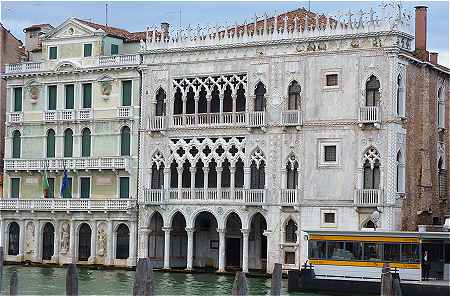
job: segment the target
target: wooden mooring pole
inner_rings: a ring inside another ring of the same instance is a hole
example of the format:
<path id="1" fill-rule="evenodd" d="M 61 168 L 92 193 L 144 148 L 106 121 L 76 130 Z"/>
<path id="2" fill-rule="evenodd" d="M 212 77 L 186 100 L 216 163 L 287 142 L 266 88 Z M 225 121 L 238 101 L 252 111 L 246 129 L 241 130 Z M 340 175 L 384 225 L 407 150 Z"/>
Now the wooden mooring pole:
<path id="1" fill-rule="evenodd" d="M 274 266 L 273 272 L 272 272 L 271 291 L 271 295 L 276 296 L 277 296 L 281 295 L 282 269 L 282 265 L 279 263 L 275 263 Z"/>
<path id="2" fill-rule="evenodd" d="M 136 268 L 135 276 L 135 280 L 133 290 L 133 296 L 150 296 L 154 295 L 153 286 L 153 275 L 152 266 L 151 262 L 149 258 L 139 258 Z"/>
<path id="3" fill-rule="evenodd" d="M 78 296 L 78 274 L 76 264 L 70 263 L 72 264 L 68 264 L 68 266 L 66 276 L 66 295 L 71 296 Z"/>
<path id="4" fill-rule="evenodd" d="M 11 276 L 10 283 L 10 296 L 17 296 L 19 294 L 18 291 L 18 278 L 17 273 L 18 272 L 14 271 Z"/>
<path id="5" fill-rule="evenodd" d="M 399 274 L 393 274 L 391 271 L 389 264 L 384 264 L 382 271 L 381 278 L 381 284 L 380 295 L 383 296 L 401 296 L 402 294 L 400 283 L 400 279 Z"/>
<path id="6" fill-rule="evenodd" d="M 248 286 L 246 277 L 244 272 L 236 272 L 231 294 L 233 296 L 247 296 L 248 294 Z"/>

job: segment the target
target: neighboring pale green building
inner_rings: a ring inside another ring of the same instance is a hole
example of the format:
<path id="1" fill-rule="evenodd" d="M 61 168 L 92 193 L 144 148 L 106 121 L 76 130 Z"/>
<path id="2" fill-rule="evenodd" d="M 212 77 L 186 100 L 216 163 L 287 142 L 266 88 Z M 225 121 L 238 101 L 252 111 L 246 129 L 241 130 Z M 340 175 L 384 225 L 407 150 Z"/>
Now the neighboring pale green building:
<path id="1" fill-rule="evenodd" d="M 2 241 L 6 248 L 6 259 L 12 261 L 31 260 L 35 262 L 61 263 L 74 262 L 126 266 L 134 266 L 136 255 L 136 214 L 135 209 L 137 189 L 139 112 L 141 87 L 139 71 L 140 57 L 137 53 L 140 38 L 146 37 L 141 33 L 134 33 L 77 19 L 71 18 L 41 37 L 39 25 L 25 29 L 28 45 L 32 44 L 29 61 L 19 64 L 7 65 L 4 77 L 7 81 L 5 156 L 4 162 L 5 172 L 3 195 L 1 202 Z M 46 174 L 49 192 L 45 193 L 44 179 Z M 66 186 L 62 186 L 65 170 L 67 174 Z"/>

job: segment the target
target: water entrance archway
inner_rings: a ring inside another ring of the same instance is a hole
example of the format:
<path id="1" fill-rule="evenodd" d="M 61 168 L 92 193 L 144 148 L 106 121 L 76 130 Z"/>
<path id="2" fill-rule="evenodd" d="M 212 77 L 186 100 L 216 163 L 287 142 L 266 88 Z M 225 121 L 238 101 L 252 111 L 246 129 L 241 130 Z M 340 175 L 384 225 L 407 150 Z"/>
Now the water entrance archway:
<path id="1" fill-rule="evenodd" d="M 91 255 L 91 235 L 92 235 L 90 226 L 86 223 L 83 223 L 80 228 L 79 230 L 78 245 L 78 260 L 81 261 L 88 261 L 88 260 Z"/>
<path id="2" fill-rule="evenodd" d="M 42 260 L 51 260 L 53 255 L 54 255 L 54 234 L 55 232 L 53 224 L 49 222 L 48 222 L 44 225 L 42 238 L 43 240 L 43 247 Z"/>

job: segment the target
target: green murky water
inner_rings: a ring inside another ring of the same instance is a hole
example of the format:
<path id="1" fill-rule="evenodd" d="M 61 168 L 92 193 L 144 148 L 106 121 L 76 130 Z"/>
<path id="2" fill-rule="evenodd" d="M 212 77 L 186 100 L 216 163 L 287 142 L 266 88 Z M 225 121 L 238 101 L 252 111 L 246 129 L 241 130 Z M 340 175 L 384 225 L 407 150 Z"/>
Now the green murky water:
<path id="1" fill-rule="evenodd" d="M 158 295 L 201 295 L 205 296 L 220 295 L 230 295 L 233 282 L 233 276 L 209 274 L 194 274 L 176 273 L 154 272 L 155 293 Z M 19 283 L 19 293 L 27 295 L 65 295 L 65 274 L 66 270 L 63 268 L 48 268 L 20 266 L 13 266 L 9 265 L 4 267 L 3 279 L 3 295 L 9 295 L 9 283 L 12 272 L 17 270 Z M 80 295 L 128 295 L 132 294 L 132 288 L 134 280 L 134 272 L 122 270 L 96 270 L 84 268 L 79 268 L 79 289 Z M 248 281 L 250 295 L 268 295 L 270 290 L 270 279 L 260 278 L 249 278 Z M 287 294 L 287 280 L 283 280 L 283 294 Z M 300 295 L 319 296 L 319 294 L 292 293 L 289 295 Z"/>

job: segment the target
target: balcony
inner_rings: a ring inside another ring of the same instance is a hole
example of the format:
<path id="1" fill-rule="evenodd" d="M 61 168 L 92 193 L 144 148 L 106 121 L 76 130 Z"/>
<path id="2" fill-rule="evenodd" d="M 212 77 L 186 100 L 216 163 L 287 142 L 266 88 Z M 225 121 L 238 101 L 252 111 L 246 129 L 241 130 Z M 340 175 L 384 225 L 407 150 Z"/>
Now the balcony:
<path id="1" fill-rule="evenodd" d="M 182 127 L 199 127 L 203 126 L 220 127 L 235 126 L 247 126 L 247 112 L 238 112 L 234 113 L 230 112 L 225 112 L 223 113 L 208 113 L 190 114 L 186 114 L 172 115 L 171 126 L 175 128 Z"/>
<path id="2" fill-rule="evenodd" d="M 280 202 L 282 206 L 298 206 L 300 202 L 300 195 L 301 193 L 299 189 L 282 189 L 280 193 L 280 198 L 281 198 Z"/>
<path id="3" fill-rule="evenodd" d="M 281 122 L 283 126 L 299 126 L 303 125 L 302 111 L 298 110 L 290 110 L 288 111 L 283 111 L 281 115 Z"/>
<path id="4" fill-rule="evenodd" d="M 53 110 L 46 110 L 48 111 L 44 111 L 43 116 L 43 120 L 46 122 L 56 122 L 58 120 L 59 116 L 58 117 L 59 111 Z"/>
<path id="5" fill-rule="evenodd" d="M 265 111 L 255 111 L 253 112 L 248 112 L 248 126 L 251 127 L 260 127 L 265 126 L 266 122 L 266 120 Z"/>
<path id="6" fill-rule="evenodd" d="M 61 121 L 74 121 L 76 117 L 75 114 L 75 110 L 72 110 L 69 109 L 65 110 L 61 110 L 60 113 L 60 117 Z"/>
<path id="7" fill-rule="evenodd" d="M 127 211 L 136 207 L 136 201 L 129 199 L 104 199 L 100 200 L 94 199 L 73 199 L 66 199 L 0 199 L 0 210 L 25 211 L 67 211 L 65 212 L 74 211 L 85 211 L 89 212 L 94 211 L 101 211 L 105 212 L 110 211 Z"/>
<path id="8" fill-rule="evenodd" d="M 383 191 L 379 189 L 356 189 L 355 192 L 354 202 L 355 206 L 360 207 L 376 207 L 381 205 L 382 203 Z"/>
<path id="9" fill-rule="evenodd" d="M 4 171 L 41 171 L 45 170 L 56 171 L 60 171 L 64 170 L 64 166 L 68 170 L 123 170 L 130 171 L 130 157 L 97 157 L 81 158 L 73 157 L 71 158 L 58 158 L 36 159 L 4 159 Z"/>
<path id="10" fill-rule="evenodd" d="M 196 203 L 213 203 L 222 204 L 227 202 L 241 204 L 247 206 L 261 206 L 266 204 L 266 189 L 247 189 L 237 188 L 233 190 L 229 189 L 230 188 L 215 189 L 210 188 L 206 189 L 197 188 L 193 189 L 184 188 L 180 189 L 172 188 L 167 190 L 161 189 L 154 189 L 144 188 L 143 196 L 139 197 L 139 202 L 143 204 L 154 204 L 158 205 L 164 203 L 180 203 L 192 201 Z"/>
<path id="11" fill-rule="evenodd" d="M 77 111 L 77 120 L 82 121 L 88 121 L 93 119 L 93 113 L 92 109 L 88 108 L 86 108 Z"/>
<path id="12" fill-rule="evenodd" d="M 381 122 L 380 109 L 378 106 L 365 106 L 359 108 L 359 115 L 358 120 L 360 124 L 374 124 L 379 123 Z"/>
<path id="13" fill-rule="evenodd" d="M 166 129 L 166 116 L 154 116 L 149 118 L 149 122 L 148 129 L 151 131 L 162 131 Z"/>
<path id="14" fill-rule="evenodd" d="M 23 112 L 11 112 L 13 113 L 8 113 L 7 119 L 8 123 L 16 123 L 14 124 L 22 123 L 23 121 Z"/>
<path id="15" fill-rule="evenodd" d="M 121 119 L 128 119 L 132 117 L 132 107 L 128 106 L 117 107 L 117 117 Z"/>
<path id="16" fill-rule="evenodd" d="M 104 56 L 80 58 L 75 58 L 52 60 L 41 62 L 28 62 L 17 64 L 7 64 L 5 68 L 5 74 L 9 75 L 16 74 L 23 74 L 40 72 L 57 71 L 64 68 L 66 70 L 71 68 L 80 69 L 85 69 L 101 67 L 123 67 L 136 66 L 140 64 L 140 59 L 139 55 L 115 55 L 113 56 Z"/>

